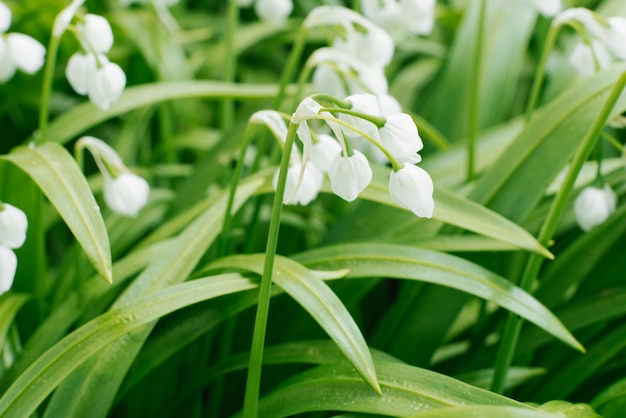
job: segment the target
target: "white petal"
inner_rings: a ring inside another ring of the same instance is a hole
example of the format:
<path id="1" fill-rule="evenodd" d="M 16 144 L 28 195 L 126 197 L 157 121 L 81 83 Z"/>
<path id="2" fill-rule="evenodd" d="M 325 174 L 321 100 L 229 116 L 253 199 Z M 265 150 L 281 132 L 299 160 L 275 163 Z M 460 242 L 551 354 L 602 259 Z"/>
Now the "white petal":
<path id="1" fill-rule="evenodd" d="M 10 248 L 0 245 L 0 294 L 7 292 L 11 287 L 13 283 L 17 265 L 17 259 L 15 254 Z"/>
<path id="2" fill-rule="evenodd" d="M 85 0 L 75 0 L 59 13 L 55 19 L 53 27 L 53 36 L 60 37 L 66 30 L 77 11 L 79 7 L 83 4 Z"/>
<path id="3" fill-rule="evenodd" d="M 312 77 L 315 90 L 321 93 L 325 93 L 337 97 L 345 97 L 346 93 L 345 84 L 340 75 L 333 69 L 326 65 L 320 65 L 315 68 Z"/>
<path id="4" fill-rule="evenodd" d="M 108 62 L 101 68 L 96 70 L 91 78 L 88 92 L 90 100 L 97 106 L 104 110 L 108 109 L 112 103 L 118 100 L 125 87 L 126 81 L 126 77 L 124 72 L 117 64 Z"/>
<path id="5" fill-rule="evenodd" d="M 290 15 L 293 9 L 293 4 L 292 0 L 256 0 L 255 6 L 255 10 L 260 19 L 274 26 L 282 26 Z"/>
<path id="6" fill-rule="evenodd" d="M 111 210 L 120 215 L 132 217 L 136 216 L 140 209 L 144 207 L 148 200 L 150 188 L 146 180 L 130 172 L 123 172 L 116 179 L 106 178 L 103 189 L 104 201 Z"/>
<path id="7" fill-rule="evenodd" d="M 16 66 L 11 55 L 8 50 L 6 42 L 3 36 L 0 35 L 0 83 L 6 82 L 8 80 L 12 78 L 16 70 Z"/>
<path id="8" fill-rule="evenodd" d="M 412 156 L 418 152 L 423 148 L 423 144 L 416 127 L 410 115 L 403 113 L 386 116 L 386 124 L 379 130 L 380 139 L 383 146 L 395 157 L 399 159 L 413 158 Z"/>
<path id="9" fill-rule="evenodd" d="M 310 119 L 318 115 L 319 111 L 322 107 L 322 106 L 310 97 L 306 97 L 306 98 L 302 100 L 296 109 L 292 116 L 291 121 L 298 124 L 305 120 Z"/>
<path id="10" fill-rule="evenodd" d="M 113 44 L 113 33 L 110 25 L 107 19 L 101 16 L 93 14 L 86 14 L 84 17 L 84 22 L 77 24 L 77 28 L 85 37 L 87 42 L 86 49 L 91 52 L 106 53 L 110 50 Z M 93 51 L 89 49 L 93 47 Z"/>
<path id="11" fill-rule="evenodd" d="M 335 138 L 326 134 L 319 134 L 317 137 L 318 141 L 313 144 L 311 152 L 310 161 L 323 172 L 327 172 L 330 166 L 330 164 L 341 152 L 341 147 Z"/>
<path id="12" fill-rule="evenodd" d="M 367 187 L 371 181 L 372 177 L 372 171 L 366 158 L 361 152 L 355 149 L 353 155 L 349 157 L 341 155 L 337 156 L 331 164 L 328 173 L 333 193 L 345 200 L 350 202 L 356 199 L 361 191 Z"/>
<path id="13" fill-rule="evenodd" d="M 406 34 L 406 29 L 404 25 L 402 14 L 402 10 L 399 4 L 396 0 L 362 0 L 362 6 L 363 14 L 374 23 L 388 32 L 394 39 L 399 40 Z"/>
<path id="14" fill-rule="evenodd" d="M 267 127 L 273 134 L 277 139 L 284 143 L 286 139 L 288 129 L 287 128 L 286 123 L 281 114 L 273 110 L 262 110 L 254 113 L 249 119 L 251 123 L 258 123 L 266 125 Z"/>
<path id="15" fill-rule="evenodd" d="M 7 47 L 17 68 L 28 74 L 33 74 L 39 70 L 44 64 L 46 51 L 43 45 L 30 36 L 19 33 L 11 33 L 6 37 Z"/>
<path id="16" fill-rule="evenodd" d="M 574 213 L 579 226 L 585 231 L 589 231 L 594 227 L 603 223 L 616 209 L 617 197 L 611 188 L 607 184 L 602 189 L 592 186 L 584 188 L 574 201 Z"/>
<path id="17" fill-rule="evenodd" d="M 23 211 L 9 204 L 4 203 L 4 209 L 0 211 L 0 245 L 12 248 L 18 248 L 22 246 L 26 238 L 26 234 L 28 225 L 27 217 Z"/>
<path id="18" fill-rule="evenodd" d="M 433 29 L 435 20 L 435 0 L 400 0 L 400 6 L 402 10 L 402 15 L 405 26 L 409 32 L 413 33 L 413 34 L 426 35 L 431 33 Z"/>
<path id="19" fill-rule="evenodd" d="M 9 28 L 11 24 L 12 16 L 11 10 L 4 3 L 0 1 L 0 34 L 6 32 Z"/>
<path id="20" fill-rule="evenodd" d="M 551 17 L 555 16 L 560 13 L 563 7 L 561 0 L 532 0 L 531 2 L 534 7 L 543 15 L 547 17 Z"/>
<path id="21" fill-rule="evenodd" d="M 405 163 L 400 170 L 391 172 L 389 183 L 389 191 L 393 201 L 398 204 L 409 209 L 415 214 L 420 217 L 431 218 L 434 212 L 433 185 L 432 180 L 426 171 L 417 166 Z"/>
<path id="22" fill-rule="evenodd" d="M 616 57 L 621 60 L 626 60 L 626 18 L 620 16 L 618 17 L 612 17 L 607 19 L 610 26 L 610 28 L 607 32 L 604 40 L 607 46 Z"/>
<path id="23" fill-rule="evenodd" d="M 320 191 L 323 180 L 323 174 L 312 164 L 307 164 L 302 173 L 302 166 L 299 162 L 290 166 L 287 173 L 285 189 L 283 200 L 283 204 L 297 205 L 295 204 L 307 205 L 316 198 Z M 275 191 L 277 185 L 279 174 L 279 170 L 277 170 L 273 178 L 273 186 Z"/>
<path id="24" fill-rule="evenodd" d="M 349 96 L 344 99 L 351 103 L 352 107 L 350 110 L 373 116 L 379 116 L 380 114 L 377 98 L 371 94 L 362 93 Z M 340 113 L 339 114 L 339 118 L 359 130 L 371 136 L 375 139 L 378 139 L 378 128 L 371 122 L 356 116 Z M 342 130 L 346 136 L 354 138 L 355 137 L 360 137 L 361 135 L 350 129 L 344 127 Z"/>
<path id="25" fill-rule="evenodd" d="M 91 54 L 86 55 L 76 51 L 69 59 L 65 72 L 67 80 L 76 93 L 82 95 L 86 95 L 89 90 L 91 81 L 97 69 L 97 64 L 95 56 Z"/>

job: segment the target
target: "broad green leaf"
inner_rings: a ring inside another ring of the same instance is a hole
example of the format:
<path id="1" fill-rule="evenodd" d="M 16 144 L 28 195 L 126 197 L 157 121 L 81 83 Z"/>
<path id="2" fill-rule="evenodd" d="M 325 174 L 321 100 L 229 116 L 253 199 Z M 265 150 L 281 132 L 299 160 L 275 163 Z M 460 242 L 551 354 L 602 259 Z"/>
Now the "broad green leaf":
<path id="1" fill-rule="evenodd" d="M 397 245 L 368 243 L 339 245 L 310 251 L 299 255 L 296 259 L 310 268 L 327 270 L 350 269 L 349 277 L 355 278 L 381 276 L 424 281 L 457 289 L 495 303 L 519 315 L 578 350 L 585 351 L 580 344 L 554 315 L 533 297 L 500 276 L 475 264 L 458 257 L 433 251 Z"/>
<path id="2" fill-rule="evenodd" d="M 72 373 L 63 383 L 54 394 L 46 412 L 46 416 L 81 417 L 87 415 L 91 417 L 105 416 L 111 404 L 123 378 L 156 322 L 148 322 L 133 332 L 133 338 L 120 339 L 102 350 L 98 355 L 91 358 Z M 213 198 L 213 204 L 185 228 L 174 240 L 167 253 L 151 262 L 116 301 L 113 306 L 118 307 L 159 289 L 186 280 L 207 249 L 220 233 L 229 191 L 223 191 Z M 240 207 L 264 182 L 263 178 L 252 177 L 240 183 L 236 194 L 234 209 Z"/>
<path id="3" fill-rule="evenodd" d="M 55 207 L 78 241 L 96 270 L 106 281 L 112 282 L 111 258 L 108 235 L 99 208 L 83 174 L 72 156 L 61 145 L 54 143 L 46 143 L 33 147 L 17 147 L 9 154 L 1 157 L 16 165 L 30 176 Z"/>
<path id="4" fill-rule="evenodd" d="M 516 367 L 510 367 L 507 373 L 506 382 L 506 389 L 508 390 L 520 385 L 532 378 L 546 374 L 546 369 L 542 368 Z M 456 375 L 454 377 L 469 384 L 489 390 L 492 384 L 494 371 L 493 369 L 484 369 L 482 370 L 477 370 Z"/>
<path id="5" fill-rule="evenodd" d="M 236 274 L 226 274 L 190 282 L 169 287 L 112 310 L 89 322 L 70 334 L 43 354 L 23 373 L 18 378 L 0 399 L 0 416 L 28 417 L 65 377 L 86 360 L 116 340 L 133 338 L 133 331 L 143 325 L 184 307 L 201 301 L 232 293 L 254 288 L 256 284 Z"/>
<path id="6" fill-rule="evenodd" d="M 344 364 L 332 364 L 320 366 L 297 375 L 283 384 L 280 388 L 261 399 L 259 416 L 277 418 L 291 416 L 301 413 L 316 411 L 337 411 L 358 412 L 403 417 L 436 408 L 471 405 L 487 405 L 515 407 L 534 411 L 535 409 L 503 396 L 471 386 L 447 376 L 423 369 L 399 363 L 380 361 L 376 361 L 376 367 L 382 395 L 375 394 L 350 367 Z"/>
<path id="7" fill-rule="evenodd" d="M 611 385 L 601 393 L 595 397 L 591 404 L 604 418 L 621 418 L 626 410 L 626 377 Z"/>
<path id="8" fill-rule="evenodd" d="M 515 222 L 521 222 L 532 208 L 540 201 L 549 185 L 561 170 L 569 161 L 598 113 L 599 109 L 606 100 L 615 82 L 626 69 L 625 65 L 620 64 L 611 67 L 579 82 L 561 94 L 544 107 L 538 110 L 533 118 L 495 163 L 483 175 L 478 181 L 469 196 L 474 200 L 486 205 Z M 620 114 L 626 107 L 626 96 L 620 99 L 612 112 L 612 116 Z"/>
<path id="9" fill-rule="evenodd" d="M 553 258 L 550 252 L 543 247 L 531 234 L 518 225 L 487 208 L 470 200 L 435 185 L 434 197 L 435 201 L 434 219 L 489 237 L 511 244 L 517 247 L 537 253 L 549 258 Z M 377 169 L 373 182 L 361 193 L 360 197 L 371 200 L 391 206 L 397 206 L 391 199 L 385 179 L 386 174 Z"/>
<path id="10" fill-rule="evenodd" d="M 380 391 L 376 378 L 376 373 L 371 355 L 364 339 L 357 325 L 341 301 L 325 283 L 312 272 L 298 263 L 286 257 L 277 256 L 272 280 L 309 312 L 309 313 L 336 343 L 342 351 L 366 381 L 378 392 Z M 263 274 L 264 254 L 231 256 L 218 260 L 210 265 L 210 269 L 229 268 L 236 268 Z M 342 277 L 347 271 L 341 271 L 336 273 L 335 277 Z"/>
<path id="11" fill-rule="evenodd" d="M 560 417 L 571 418 L 601 418 L 589 405 L 580 403 L 578 404 L 573 404 L 567 401 L 556 400 L 550 401 L 538 406 L 539 411 L 553 413 Z"/>
<path id="12" fill-rule="evenodd" d="M 539 411 L 507 406 L 484 406 L 462 406 L 451 408 L 440 408 L 410 416 L 409 418 L 456 418 L 460 417 L 469 418 L 542 418 L 557 417 L 562 416 Z"/>
<path id="13" fill-rule="evenodd" d="M 194 98 L 235 98 L 252 99 L 271 98 L 275 96 L 278 90 L 277 86 L 270 84 L 265 85 L 257 84 L 236 84 L 217 81 L 193 80 L 181 81 L 157 82 L 127 88 L 117 102 L 113 103 L 109 109 L 105 110 L 99 109 L 89 102 L 82 104 L 63 114 L 51 123 L 47 134 L 50 141 L 65 143 L 90 128 L 104 121 L 132 110 L 170 100 Z"/>
<path id="14" fill-rule="evenodd" d="M 30 295 L 22 294 L 6 293 L 0 297 L 0 347 L 4 347 L 8 331 L 17 313 L 26 302 L 30 299 Z"/>

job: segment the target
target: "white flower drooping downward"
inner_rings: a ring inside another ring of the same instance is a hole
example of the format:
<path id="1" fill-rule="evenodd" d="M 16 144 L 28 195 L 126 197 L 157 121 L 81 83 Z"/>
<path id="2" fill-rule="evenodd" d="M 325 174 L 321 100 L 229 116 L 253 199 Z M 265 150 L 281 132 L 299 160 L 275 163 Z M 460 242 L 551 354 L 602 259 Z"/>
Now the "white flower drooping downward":
<path id="1" fill-rule="evenodd" d="M 585 231 L 589 231 L 596 226 L 601 224 L 616 210 L 617 196 L 610 186 L 604 185 L 603 189 L 593 186 L 585 187 L 577 197 L 574 203 L 574 213 L 577 221 L 581 229 Z"/>
<path id="2" fill-rule="evenodd" d="M 28 225 L 27 218 L 23 211 L 9 204 L 4 203 L 0 203 L 0 294 L 7 292 L 11 287 L 13 283 L 17 266 L 17 258 L 13 250 L 22 246 L 26 238 L 26 233 Z"/>
<path id="3" fill-rule="evenodd" d="M 392 171 L 390 176 L 389 185 L 389 191 L 392 198 L 396 203 L 409 209 L 415 214 L 420 217 L 431 218 L 434 211 L 433 189 L 434 189 L 432 180 L 426 171 L 415 165 L 404 163 L 402 168 L 397 171 Z"/>
<path id="4" fill-rule="evenodd" d="M 0 83 L 4 82 L 12 78 L 18 69 L 28 74 L 33 74 L 39 70 L 43 65 L 46 51 L 42 44 L 33 38 L 27 35 L 20 33 L 4 33 L 9 29 L 12 18 L 11 10 L 0 0 Z"/>

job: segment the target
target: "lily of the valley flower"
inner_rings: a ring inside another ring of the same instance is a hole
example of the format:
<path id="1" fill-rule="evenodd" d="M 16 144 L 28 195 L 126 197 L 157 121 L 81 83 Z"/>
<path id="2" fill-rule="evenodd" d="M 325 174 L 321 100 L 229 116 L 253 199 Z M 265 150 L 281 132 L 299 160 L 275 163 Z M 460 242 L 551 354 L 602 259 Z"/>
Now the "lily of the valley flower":
<path id="1" fill-rule="evenodd" d="M 81 33 L 84 38 L 85 44 L 84 46 L 87 51 L 104 54 L 109 52 L 113 45 L 113 33 L 110 25 L 107 19 L 101 16 L 93 14 L 85 14 L 81 21 L 76 24 L 76 29 Z"/>
<path id="2" fill-rule="evenodd" d="M 290 165 L 287 174 L 283 203 L 294 205 L 307 205 L 317 197 L 321 188 L 323 180 L 323 174 L 315 165 L 309 163 L 304 167 L 301 162 L 296 162 Z M 279 171 L 277 170 L 273 178 L 273 186 L 275 190 L 278 182 Z"/>
<path id="3" fill-rule="evenodd" d="M 78 94 L 87 95 L 95 105 L 104 110 L 108 109 L 112 103 L 118 100 L 124 89 L 126 84 L 126 76 L 122 69 L 116 64 L 109 61 L 107 57 L 101 54 L 97 56 L 90 54 L 84 54 L 77 51 L 70 59 L 66 68 L 66 77 L 73 88 Z"/>
<path id="4" fill-rule="evenodd" d="M 547 17 L 552 17 L 558 14 L 563 8 L 561 0 L 531 0 L 530 2 L 533 7 L 543 15 Z"/>
<path id="5" fill-rule="evenodd" d="M 46 51 L 42 44 L 33 38 L 27 35 L 19 33 L 5 33 L 10 27 L 12 16 L 10 9 L 4 3 L 0 2 L 0 83 L 10 80 L 18 69 L 28 74 L 33 74 L 39 70 L 43 65 Z"/>
<path id="6" fill-rule="evenodd" d="M 283 26 L 293 9 L 293 0 L 256 0 L 254 7 L 256 13 L 261 20 L 275 26 Z"/>
<path id="7" fill-rule="evenodd" d="M 334 160 L 341 152 L 342 149 L 337 140 L 328 134 L 319 134 L 317 137 L 317 142 L 314 143 L 311 150 L 310 161 L 323 172 L 328 172 L 331 164 Z"/>
<path id="8" fill-rule="evenodd" d="M 409 34 L 418 35 L 427 35 L 431 33 L 434 27 L 435 17 L 435 0 L 362 0 L 363 14 L 391 34 L 394 39 L 401 39 Z"/>
<path id="9" fill-rule="evenodd" d="M 417 153 L 423 148 L 423 144 L 412 118 L 407 113 L 400 113 L 386 116 L 386 121 L 383 127 L 379 128 L 379 134 L 382 145 L 397 159 L 402 162 L 409 162 L 414 163 L 418 162 L 422 159 Z"/>
<path id="10" fill-rule="evenodd" d="M 603 189 L 593 186 L 585 187 L 575 200 L 574 205 L 574 213 L 578 224 L 582 230 L 589 231 L 594 227 L 603 223 L 616 209 L 617 197 L 609 185 L 604 185 Z"/>
<path id="11" fill-rule="evenodd" d="M 590 76 L 598 70 L 606 68 L 612 64 L 613 58 L 604 43 L 594 39 L 590 47 L 583 42 L 580 42 L 575 46 L 570 54 L 569 62 L 578 73 L 583 76 Z"/>
<path id="12" fill-rule="evenodd" d="M 27 218 L 23 211 L 9 204 L 1 203 L 0 216 L 0 295 L 11 288 L 15 275 L 17 264 L 17 259 L 15 254 L 12 249 L 18 248 L 22 246 L 26 238 L 26 233 L 28 225 Z"/>
<path id="13" fill-rule="evenodd" d="M 393 201 L 400 205 L 409 209 L 416 215 L 420 217 L 431 218 L 434 212 L 433 185 L 432 180 L 426 171 L 412 164 L 404 163 L 402 167 L 397 171 L 392 171 L 389 180 L 389 191 Z"/>
<path id="14" fill-rule="evenodd" d="M 142 208 L 144 207 L 148 200 L 150 188 L 146 180 L 128 171 L 120 173 L 117 177 L 105 177 L 105 182 L 103 188 L 103 193 L 105 202 L 110 209 L 116 213 L 124 216 L 135 217 Z"/>
<path id="15" fill-rule="evenodd" d="M 372 179 L 372 170 L 366 157 L 359 150 L 353 150 L 353 154 L 349 156 L 338 155 L 331 164 L 328 173 L 333 193 L 345 200 L 351 202 L 357 198 L 359 193 L 368 186 Z"/>

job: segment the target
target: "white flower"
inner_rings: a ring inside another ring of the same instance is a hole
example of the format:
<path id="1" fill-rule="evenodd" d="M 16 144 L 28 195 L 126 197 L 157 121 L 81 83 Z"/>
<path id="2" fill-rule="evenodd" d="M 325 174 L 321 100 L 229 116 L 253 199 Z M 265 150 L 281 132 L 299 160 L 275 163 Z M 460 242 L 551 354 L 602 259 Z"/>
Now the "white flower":
<path id="1" fill-rule="evenodd" d="M 65 71 L 67 80 L 73 89 L 80 95 L 85 95 L 88 93 L 92 77 L 97 69 L 97 64 L 96 57 L 92 54 L 84 54 L 76 51 L 70 58 Z"/>
<path id="2" fill-rule="evenodd" d="M 618 17 L 612 17 L 608 18 L 609 28 L 604 31 L 600 37 L 615 56 L 618 59 L 623 61 L 626 60 L 626 18 L 620 16 Z"/>
<path id="3" fill-rule="evenodd" d="M 306 98 L 302 100 L 291 117 L 291 121 L 298 124 L 308 119 L 314 118 L 318 115 L 320 110 L 322 106 L 310 97 L 306 97 Z"/>
<path id="4" fill-rule="evenodd" d="M 89 98 L 95 105 L 104 110 L 108 109 L 112 103 L 118 100 L 124 89 L 126 84 L 126 77 L 124 72 L 117 64 L 109 62 L 105 57 L 102 61 L 106 60 L 103 64 L 101 68 L 97 68 L 92 74 L 88 91 Z"/>
<path id="5" fill-rule="evenodd" d="M 275 26 L 282 26 L 290 15 L 293 9 L 293 4 L 292 0 L 256 0 L 255 7 L 255 11 L 261 20 Z"/>
<path id="6" fill-rule="evenodd" d="M 400 0 L 400 6 L 404 23 L 408 31 L 413 34 L 426 35 L 431 33 L 434 27 L 435 15 L 435 0 Z"/>
<path id="7" fill-rule="evenodd" d="M 389 183 L 389 191 L 393 201 L 402 206 L 407 208 L 420 217 L 431 218 L 434 211 L 433 186 L 432 180 L 426 171 L 412 164 L 404 163 L 400 170 L 391 172 Z"/>
<path id="8" fill-rule="evenodd" d="M 552 17 L 557 15 L 563 9 L 561 0 L 531 0 L 532 6 L 543 15 L 547 17 Z"/>
<path id="9" fill-rule="evenodd" d="M 323 175 L 321 171 L 316 168 L 313 164 L 307 164 L 304 168 L 300 162 L 296 162 L 289 167 L 287 174 L 283 203 L 293 205 L 299 204 L 302 205 L 307 205 L 318 196 L 323 182 Z M 277 169 L 273 179 L 273 187 L 276 189 L 279 173 Z"/>
<path id="10" fill-rule="evenodd" d="M 362 2 L 364 15 L 391 34 L 394 39 L 401 39 L 408 34 L 419 35 L 427 35 L 431 33 L 434 27 L 435 19 L 435 8 L 436 4 L 435 0 L 365 0 Z"/>
<path id="11" fill-rule="evenodd" d="M 17 259 L 15 253 L 9 248 L 0 244 L 0 294 L 7 292 L 11 287 L 13 283 L 17 265 Z"/>
<path id="12" fill-rule="evenodd" d="M 420 158 L 417 154 L 424 146 L 418 132 L 417 128 L 410 115 L 403 113 L 399 113 L 386 116 L 386 122 L 383 127 L 379 129 L 380 140 L 384 148 L 388 150 L 390 154 L 402 162 L 419 162 Z"/>
<path id="13" fill-rule="evenodd" d="M 28 225 L 27 217 L 23 211 L 9 204 L 3 203 L 3 208 L 0 212 L 0 245 L 12 248 L 18 248 L 22 246 L 26 238 L 26 233 Z"/>
<path id="14" fill-rule="evenodd" d="M 123 172 L 115 178 L 105 175 L 105 181 L 103 189 L 103 193 L 105 202 L 110 209 L 116 213 L 125 216 L 134 217 L 144 207 L 148 200 L 149 192 L 150 188 L 146 180 L 130 172 Z"/>
<path id="15" fill-rule="evenodd" d="M 85 0 L 75 0 L 59 13 L 56 17 L 54 22 L 52 35 L 56 37 L 60 37 L 65 31 L 71 22 L 79 7 L 83 4 Z"/>
<path id="16" fill-rule="evenodd" d="M 17 69 L 18 69 L 28 74 L 32 74 L 36 72 L 43 66 L 46 50 L 39 42 L 30 36 L 19 33 L 9 33 L 4 39 L 0 33 L 0 82 L 6 81 L 12 77 Z"/>
<path id="17" fill-rule="evenodd" d="M 78 31 L 84 36 L 86 42 L 85 49 L 90 52 L 101 53 L 105 53 L 109 52 L 113 44 L 113 33 L 110 25 L 106 18 L 93 14 L 86 14 L 83 21 L 79 22 L 76 26 Z"/>
<path id="18" fill-rule="evenodd" d="M 288 130 L 285 121 L 280 114 L 280 113 L 273 110 L 260 110 L 251 115 L 250 120 L 249 118 L 250 123 L 264 124 L 273 134 L 277 139 L 284 143 L 285 142 Z"/>
<path id="19" fill-rule="evenodd" d="M 359 193 L 367 187 L 371 181 L 372 177 L 372 170 L 366 157 L 359 150 L 353 150 L 353 155 L 348 157 L 342 155 L 338 155 L 331 164 L 328 173 L 333 193 L 345 200 L 350 202 L 356 199 Z"/>
<path id="20" fill-rule="evenodd" d="M 596 72 L 596 62 L 599 69 L 607 68 L 613 62 L 613 58 L 604 43 L 603 43 L 595 39 L 592 42 L 591 47 L 580 41 L 573 49 L 569 58 L 570 63 L 579 74 L 583 76 L 589 76 Z"/>
<path id="21" fill-rule="evenodd" d="M 352 104 L 352 106 L 350 110 L 372 116 L 380 116 L 380 112 L 377 97 L 371 94 L 365 94 L 361 93 L 352 95 L 345 98 L 346 101 Z M 371 122 L 356 116 L 342 113 L 339 113 L 339 118 L 349 124 L 361 131 L 371 136 L 375 139 L 378 139 L 378 128 Z M 350 137 L 358 137 L 361 135 L 351 130 L 344 127 L 344 133 Z"/>
<path id="22" fill-rule="evenodd" d="M 332 161 L 340 154 L 342 149 L 341 146 L 335 138 L 327 134 L 319 134 L 317 137 L 317 142 L 313 144 L 311 151 L 310 160 L 313 164 L 323 172 L 327 172 Z"/>
<path id="23" fill-rule="evenodd" d="M 10 9 L 2 2 L 0 2 L 0 33 L 2 33 L 6 32 L 9 28 L 11 24 L 12 18 L 12 14 Z"/>
<path id="24" fill-rule="evenodd" d="M 587 231 L 598 225 L 603 223 L 616 209 L 617 197 L 610 186 L 606 185 L 602 188 L 599 188 L 591 186 L 585 187 L 575 200 L 574 205 L 574 214 L 579 225 L 582 230 Z"/>

